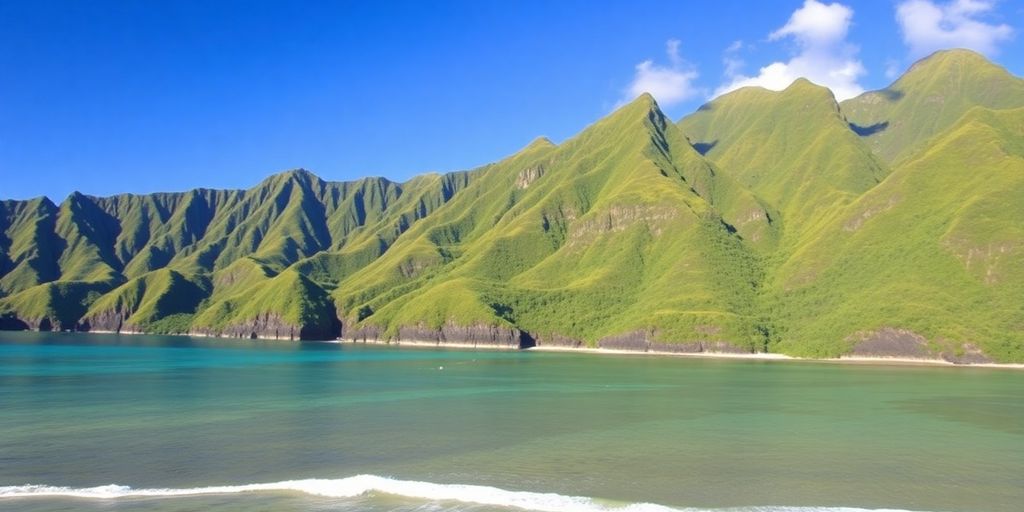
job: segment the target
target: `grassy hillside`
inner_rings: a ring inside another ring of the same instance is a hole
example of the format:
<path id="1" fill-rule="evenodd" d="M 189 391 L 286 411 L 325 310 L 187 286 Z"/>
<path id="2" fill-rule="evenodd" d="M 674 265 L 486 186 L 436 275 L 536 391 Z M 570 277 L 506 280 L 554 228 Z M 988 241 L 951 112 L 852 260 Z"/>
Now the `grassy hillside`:
<path id="1" fill-rule="evenodd" d="M 819 237 L 801 247 L 797 255 L 780 268 L 773 285 L 780 301 L 786 331 L 778 350 L 807 355 L 837 355 L 849 351 L 859 338 L 855 333 L 867 334 L 886 328 L 908 329 L 928 340 L 932 352 L 961 353 L 977 348 L 996 361 L 1020 361 L 1024 344 L 1024 304 L 1020 300 L 1024 275 L 1024 231 L 1020 222 L 1024 208 L 1024 124 L 1024 109 L 994 111 L 975 107 L 936 139 L 927 151 L 896 169 L 888 179 L 847 207 Z"/>
<path id="2" fill-rule="evenodd" d="M 209 293 L 210 284 L 203 278 L 190 279 L 176 271 L 164 268 L 133 279 L 104 295 L 94 302 L 79 322 L 81 327 L 92 330 L 188 333 L 192 317 L 200 303 Z"/>
<path id="3" fill-rule="evenodd" d="M 705 156 L 763 200 L 773 217 L 773 223 L 785 239 L 783 249 L 787 249 L 813 230 L 834 211 L 833 206 L 848 203 L 886 177 L 888 170 L 850 128 L 829 90 L 801 79 L 779 93 L 751 86 L 722 96 L 680 121 L 679 125 L 696 147 L 704 150 Z"/>
<path id="4" fill-rule="evenodd" d="M 297 170 L 276 175 L 247 191 L 194 190 L 187 192 L 98 198 L 75 193 L 58 206 L 43 198 L 30 201 L 3 201 L 0 205 L 0 307 L 8 326 L 145 330 L 149 332 L 185 332 L 196 330 L 212 334 L 229 334 L 217 329 L 237 327 L 212 313 L 202 318 L 216 317 L 218 321 L 192 325 L 202 312 L 255 303 L 270 308 L 252 315 L 279 315 L 287 321 L 306 318 L 273 301 L 254 302 L 254 288 L 286 271 L 292 265 L 309 270 L 321 295 L 339 280 L 340 269 L 356 270 L 378 256 L 406 230 L 453 197 L 472 177 L 467 173 L 421 176 L 400 185 L 377 177 L 343 183 L 324 182 L 307 171 Z M 305 329 L 298 324 L 295 329 L 321 338 L 338 329 Z M 251 320 L 231 315 L 240 322 Z"/>
<path id="5" fill-rule="evenodd" d="M 356 329 L 372 327 L 388 336 L 398 336 L 404 327 L 439 329 L 446 325 L 516 326 L 542 342 L 565 337 L 595 345 L 607 338 L 638 333 L 654 341 L 726 343 L 747 351 L 755 348 L 752 280 L 746 274 L 756 271 L 757 258 L 714 207 L 719 202 L 748 217 L 751 210 L 760 214 L 762 226 L 745 225 L 751 232 L 765 229 L 767 216 L 753 196 L 730 180 L 716 178 L 714 168 L 697 153 L 648 96 L 643 96 L 558 147 L 540 140 L 510 158 L 478 171 L 481 175 L 462 194 L 404 236 L 391 250 L 359 273 L 340 283 L 335 295 L 346 319 Z"/>
<path id="6" fill-rule="evenodd" d="M 842 103 L 842 110 L 850 122 L 875 152 L 884 160 L 891 163 L 900 163 L 927 149 L 929 139 L 947 129 L 972 108 L 978 106 L 993 109 L 1006 109 L 1024 106 L 1024 81 L 971 50 L 956 49 L 938 52 L 916 63 L 901 77 L 886 89 L 865 93 Z"/>

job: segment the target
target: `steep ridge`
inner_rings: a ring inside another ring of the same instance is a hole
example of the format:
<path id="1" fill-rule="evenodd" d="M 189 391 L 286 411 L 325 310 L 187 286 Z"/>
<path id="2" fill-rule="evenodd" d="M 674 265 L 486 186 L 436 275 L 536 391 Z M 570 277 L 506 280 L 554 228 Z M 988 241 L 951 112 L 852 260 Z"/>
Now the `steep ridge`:
<path id="1" fill-rule="evenodd" d="M 262 302 L 271 310 L 255 312 L 241 307 L 252 299 L 252 287 L 278 276 L 294 263 L 312 256 L 331 254 L 334 264 L 357 269 L 368 262 L 360 254 L 376 257 L 405 230 L 443 204 L 469 183 L 470 173 L 420 176 L 403 185 L 373 177 L 349 183 L 327 183 L 306 171 L 298 170 L 276 175 L 247 191 L 218 191 L 199 189 L 183 193 L 139 195 L 125 194 L 102 199 L 74 193 L 58 207 L 44 198 L 28 201 L 4 201 L 0 207 L 3 256 L 0 260 L 0 324 L 14 328 L 132 330 L 151 332 L 189 332 L 199 310 L 225 311 L 231 305 L 231 314 L 206 315 L 207 322 L 199 326 L 205 334 L 242 333 L 229 319 L 248 326 L 252 318 L 240 318 L 238 311 L 255 316 L 278 315 L 289 320 L 306 318 L 272 308 L 289 306 L 284 295 L 280 304 Z M 330 338 L 331 327 L 306 329 L 293 326 L 296 334 Z M 334 317 L 333 306 L 317 314 Z"/>
<path id="2" fill-rule="evenodd" d="M 761 346 L 755 339 L 754 314 L 749 309 L 754 291 L 745 273 L 756 272 L 756 256 L 741 241 L 729 224 L 713 207 L 717 201 L 729 205 L 729 210 L 758 218 L 768 227 L 767 215 L 753 196 L 730 181 L 716 177 L 716 171 L 695 151 L 646 94 L 558 147 L 539 140 L 510 158 L 480 170 L 481 175 L 465 192 L 406 234 L 394 248 L 362 272 L 341 283 L 335 294 L 346 323 L 345 337 L 476 343 L 495 337 L 498 343 L 581 344 L 645 348 L 658 343 L 684 350 L 720 349 L 750 351 Z"/>
<path id="3" fill-rule="evenodd" d="M 872 149 L 886 162 L 899 163 L 926 149 L 928 139 L 946 130 L 972 108 L 978 106 L 993 109 L 1006 109 L 1024 106 L 1024 81 L 973 51 L 962 49 L 940 51 L 915 63 L 906 73 L 886 89 L 868 92 L 841 103 L 842 111 Z"/>
<path id="4" fill-rule="evenodd" d="M 877 160 L 844 119 L 831 91 L 801 78 L 783 91 L 776 92 L 757 87 L 747 87 L 722 96 L 680 121 L 679 126 L 697 146 L 726 173 L 751 190 L 768 204 L 788 247 L 796 244 L 828 215 L 835 205 L 847 203 L 877 184 L 888 172 L 886 166 Z"/>
<path id="5" fill-rule="evenodd" d="M 78 329 L 117 332 L 140 332 L 163 333 L 188 332 L 192 317 L 202 300 L 208 295 L 210 286 L 207 280 L 200 276 L 191 279 L 173 270 L 164 268 L 133 279 L 104 295 L 92 303 L 78 324 Z"/>
<path id="6" fill-rule="evenodd" d="M 27 201 L 0 201 L 0 250 L 3 254 L 0 258 L 0 297 L 23 290 L 41 283 L 56 280 L 60 275 L 60 270 L 57 260 L 63 249 L 62 241 L 55 236 L 58 209 L 48 198 L 38 198 Z"/>

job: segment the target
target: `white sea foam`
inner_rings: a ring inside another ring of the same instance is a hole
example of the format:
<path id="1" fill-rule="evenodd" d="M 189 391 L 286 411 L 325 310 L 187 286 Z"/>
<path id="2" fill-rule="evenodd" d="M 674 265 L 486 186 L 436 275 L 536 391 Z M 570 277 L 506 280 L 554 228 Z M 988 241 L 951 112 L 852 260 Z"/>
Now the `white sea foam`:
<path id="1" fill-rule="evenodd" d="M 296 492 L 325 497 L 348 498 L 373 493 L 379 493 L 433 501 L 449 501 L 515 508 L 541 512 L 697 512 L 708 509 L 687 508 L 679 509 L 648 503 L 616 504 L 591 498 L 521 491 L 512 491 L 486 486 L 454 484 L 439 484 L 426 482 L 398 480 L 374 475 L 360 475 L 341 479 L 311 479 L 239 485 L 186 488 L 135 488 L 119 485 L 109 485 L 81 488 L 40 485 L 0 486 L 0 499 L 35 497 L 67 497 L 97 499 L 112 499 L 138 497 L 171 497 L 260 492 Z M 837 507 L 790 507 L 767 506 L 717 509 L 721 512 L 864 512 L 868 509 Z M 876 510 L 872 512 L 906 512 L 890 510 Z"/>

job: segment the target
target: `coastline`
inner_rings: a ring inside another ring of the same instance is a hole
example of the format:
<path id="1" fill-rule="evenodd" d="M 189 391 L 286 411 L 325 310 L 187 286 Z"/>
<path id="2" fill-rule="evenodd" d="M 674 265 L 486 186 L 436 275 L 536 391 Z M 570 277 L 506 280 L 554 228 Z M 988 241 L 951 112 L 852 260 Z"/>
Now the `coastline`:
<path id="1" fill-rule="evenodd" d="M 549 346 L 536 346 L 523 349 L 494 345 L 450 342 L 440 342 L 409 340 L 405 341 L 390 341 L 370 339 L 362 340 L 339 339 L 324 341 L 328 343 L 382 345 L 401 347 L 428 348 L 451 348 L 488 350 L 529 351 L 559 353 L 580 353 L 604 355 L 675 357 L 688 358 L 731 360 L 777 361 L 820 363 L 890 366 L 920 366 L 1024 370 L 1024 364 L 1012 363 L 981 363 L 959 364 L 941 359 L 932 359 L 901 357 L 863 356 L 842 356 L 838 358 L 804 358 L 775 353 L 688 352 L 644 351 L 583 347 Z"/>
<path id="2" fill-rule="evenodd" d="M 517 347 L 483 343 L 447 342 L 416 340 L 391 341 L 374 339 L 362 339 L 358 340 L 339 338 L 331 340 L 304 340 L 308 342 L 348 345 L 374 345 L 419 348 L 445 348 L 495 351 L 529 351 L 559 353 L 578 353 L 621 356 L 648 356 L 730 360 L 773 361 L 889 366 L 916 366 L 1024 370 L 1024 363 L 954 363 L 943 359 L 873 356 L 841 356 L 837 358 L 810 358 L 796 357 L 778 353 L 688 352 L 644 351 L 587 347 L 547 346 L 535 346 L 522 349 Z M 83 334 L 145 335 L 150 333 L 131 331 L 120 331 L 93 330 L 77 332 Z M 241 339 L 234 337 L 198 333 L 170 335 L 205 338 Z M 260 338 L 255 339 L 270 341 L 301 341 L 282 338 Z"/>
<path id="3" fill-rule="evenodd" d="M 478 344 L 463 342 L 442 342 L 419 340 L 413 340 L 391 341 L 372 339 L 365 339 L 357 340 L 340 338 L 335 340 L 322 340 L 322 342 L 329 343 L 357 345 L 373 345 L 402 347 L 425 348 L 450 348 L 495 351 L 516 351 L 525 350 L 512 346 L 506 346 L 494 344 Z"/>

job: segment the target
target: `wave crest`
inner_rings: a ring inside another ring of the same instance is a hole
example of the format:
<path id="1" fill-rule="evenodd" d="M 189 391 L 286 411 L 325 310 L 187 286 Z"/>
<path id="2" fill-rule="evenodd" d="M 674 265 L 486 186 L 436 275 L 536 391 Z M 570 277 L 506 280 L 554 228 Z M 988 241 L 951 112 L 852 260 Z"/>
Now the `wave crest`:
<path id="1" fill-rule="evenodd" d="M 489 486 L 454 484 L 439 484 L 427 482 L 400 480 L 373 475 L 358 475 L 339 479 L 310 479 L 251 484 L 189 488 L 133 488 L 121 485 L 109 485 L 80 488 L 40 485 L 0 486 L 0 498 L 55 497 L 67 497 L 93 499 L 112 499 L 138 497 L 176 497 L 257 492 L 295 492 L 324 497 L 349 498 L 376 492 L 410 498 L 434 501 L 450 501 L 516 508 L 540 512 L 699 512 L 707 509 L 686 508 L 682 509 L 647 503 L 617 504 L 596 500 L 592 498 L 523 491 L 511 491 Z M 719 508 L 720 511 L 745 512 L 867 512 L 867 509 L 836 507 L 768 507 Z M 907 512 L 892 510 L 874 510 L 870 512 Z"/>

